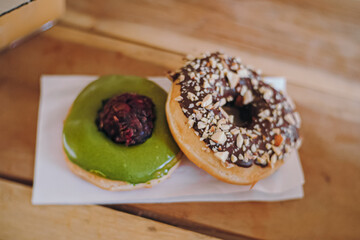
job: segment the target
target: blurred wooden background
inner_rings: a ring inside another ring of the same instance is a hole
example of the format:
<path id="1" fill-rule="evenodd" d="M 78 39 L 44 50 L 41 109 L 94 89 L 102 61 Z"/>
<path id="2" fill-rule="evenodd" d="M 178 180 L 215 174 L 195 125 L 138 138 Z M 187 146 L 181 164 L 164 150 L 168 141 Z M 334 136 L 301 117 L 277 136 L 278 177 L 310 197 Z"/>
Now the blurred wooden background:
<path id="1" fill-rule="evenodd" d="M 316 239 L 355 239 L 360 237 L 360 208 L 358 204 L 360 197 L 360 80 L 360 2 L 355 0 L 337 1 L 333 0 L 259 1 L 232 0 L 216 1 L 157 1 L 79 0 L 68 1 L 66 13 L 55 27 L 28 40 L 18 47 L 0 53 L 0 108 L 4 110 L 0 114 L 0 177 L 13 181 L 0 180 L 0 228 L 7 226 L 7 235 L 0 233 L 0 238 L 6 239 L 19 233 L 15 226 L 1 220 L 7 212 L 7 217 L 16 219 L 14 208 L 20 202 L 6 202 L 5 194 L 20 187 L 16 182 L 31 185 L 33 178 L 37 115 L 39 96 L 39 79 L 41 74 L 105 74 L 114 73 L 147 76 L 164 75 L 166 71 L 179 67 L 184 56 L 188 54 L 195 55 L 203 51 L 222 50 L 231 55 L 238 55 L 247 63 L 262 69 L 266 75 L 285 76 L 288 80 L 288 91 L 295 101 L 303 119 L 302 133 L 304 140 L 300 153 L 305 175 L 305 199 L 273 203 L 194 203 L 117 205 L 103 211 L 119 214 L 119 210 L 194 231 L 223 238 Z M 29 216 L 36 216 L 29 203 L 23 203 Z M 64 207 L 53 207 L 61 213 Z M 30 193 L 28 188 L 19 198 Z M 193 239 L 201 235 L 186 236 Z M 54 219 L 61 222 L 65 219 Z"/>

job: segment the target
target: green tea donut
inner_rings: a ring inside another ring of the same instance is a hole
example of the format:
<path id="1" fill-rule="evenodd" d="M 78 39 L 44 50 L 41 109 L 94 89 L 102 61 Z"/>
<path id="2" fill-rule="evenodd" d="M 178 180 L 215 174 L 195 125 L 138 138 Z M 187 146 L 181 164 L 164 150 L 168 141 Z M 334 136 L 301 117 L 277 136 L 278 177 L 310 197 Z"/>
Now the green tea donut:
<path id="1" fill-rule="evenodd" d="M 63 134 L 63 145 L 68 165 L 73 172 L 88 181 L 102 188 L 110 190 L 129 190 L 144 187 L 149 187 L 159 182 L 169 176 L 172 171 L 178 166 L 181 152 L 173 139 L 168 127 L 165 114 L 165 105 L 167 94 L 163 89 L 154 83 L 146 79 L 133 76 L 127 76 L 111 75 L 101 77 L 97 80 L 89 84 L 78 96 L 74 102 L 64 123 Z M 151 98 L 155 106 L 155 111 L 156 117 L 153 131 L 151 137 L 141 144 L 133 146 L 127 146 L 113 142 L 103 132 L 99 131 L 95 122 L 99 109 L 101 109 L 103 101 L 112 97 L 125 93 L 134 93 Z"/>

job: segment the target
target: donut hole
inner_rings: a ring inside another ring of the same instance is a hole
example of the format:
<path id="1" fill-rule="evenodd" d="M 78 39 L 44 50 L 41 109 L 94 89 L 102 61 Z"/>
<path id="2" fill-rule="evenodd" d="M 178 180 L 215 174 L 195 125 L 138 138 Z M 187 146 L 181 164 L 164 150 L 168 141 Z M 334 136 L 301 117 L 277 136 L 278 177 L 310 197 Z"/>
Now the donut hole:
<path id="1" fill-rule="evenodd" d="M 234 100 L 233 102 L 228 102 L 223 108 L 226 112 L 229 115 L 233 115 L 234 117 L 234 125 L 241 127 L 245 127 L 246 128 L 250 126 L 253 122 L 254 108 L 252 104 L 245 105 L 241 106 L 236 105 Z"/>

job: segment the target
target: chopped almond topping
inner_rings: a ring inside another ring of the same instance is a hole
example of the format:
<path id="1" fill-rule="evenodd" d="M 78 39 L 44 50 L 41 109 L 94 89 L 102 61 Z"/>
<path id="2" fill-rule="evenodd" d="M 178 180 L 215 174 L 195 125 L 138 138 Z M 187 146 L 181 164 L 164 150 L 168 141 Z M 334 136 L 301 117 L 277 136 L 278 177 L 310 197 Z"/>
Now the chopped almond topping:
<path id="1" fill-rule="evenodd" d="M 194 120 L 193 119 L 189 119 L 188 122 L 189 128 L 192 128 L 194 123 Z"/>
<path id="2" fill-rule="evenodd" d="M 202 107 L 205 107 L 211 104 L 212 102 L 212 96 L 213 95 L 209 94 L 207 95 L 206 95 L 201 104 Z"/>
<path id="3" fill-rule="evenodd" d="M 194 101 L 198 100 L 198 98 L 194 93 L 188 92 L 187 97 L 189 100 Z"/>
<path id="4" fill-rule="evenodd" d="M 240 130 L 235 128 L 230 131 L 230 132 L 232 135 L 236 135 L 240 133 Z"/>
<path id="5" fill-rule="evenodd" d="M 246 105 L 250 103 L 254 100 L 254 95 L 253 97 L 252 91 L 249 90 L 247 91 L 246 92 L 243 99 L 243 104 Z"/>
<path id="6" fill-rule="evenodd" d="M 226 152 L 217 152 L 214 154 L 216 158 L 220 159 L 221 161 L 225 162 L 228 157 L 229 153 L 230 152 L 224 151 Z"/>
<path id="7" fill-rule="evenodd" d="M 229 119 L 230 123 L 233 123 L 234 121 L 234 115 L 229 115 Z"/>
<path id="8" fill-rule="evenodd" d="M 211 139 L 215 142 L 219 144 L 221 144 L 225 143 L 226 139 L 226 136 L 224 132 L 220 131 L 216 132 L 216 133 L 212 135 Z"/>
<path id="9" fill-rule="evenodd" d="M 256 148 L 257 149 L 255 144 L 254 143 L 251 147 L 251 150 L 254 154 L 256 152 Z"/>
<path id="10" fill-rule="evenodd" d="M 281 156 L 281 151 L 279 147 L 273 146 L 272 145 L 272 149 L 275 153 L 275 154 L 279 156 L 280 154 Z"/>
<path id="11" fill-rule="evenodd" d="M 225 131 L 229 130 L 231 126 L 232 125 L 221 125 L 221 127 L 220 128 Z"/>
<path id="12" fill-rule="evenodd" d="M 274 133 L 279 135 L 281 132 L 279 128 L 275 128 L 271 131 Z"/>
<path id="13" fill-rule="evenodd" d="M 202 129 L 206 127 L 206 124 L 202 122 L 198 122 L 197 127 L 198 125 L 198 129 Z"/>
<path id="14" fill-rule="evenodd" d="M 269 100 L 273 95 L 273 91 L 269 89 L 265 90 L 265 91 L 263 95 L 263 97 L 265 100 Z"/>
<path id="15" fill-rule="evenodd" d="M 249 71 L 245 68 L 242 69 L 238 71 L 238 75 L 242 78 L 248 78 L 249 76 Z"/>
<path id="16" fill-rule="evenodd" d="M 299 113 L 298 112 L 294 112 L 294 116 L 296 123 L 297 127 L 300 127 L 301 123 L 301 119 Z"/>
<path id="17" fill-rule="evenodd" d="M 247 86 L 245 85 L 243 86 L 242 87 L 240 93 L 241 96 L 245 96 L 244 95 L 247 91 Z"/>
<path id="18" fill-rule="evenodd" d="M 266 160 L 261 157 L 257 157 L 257 160 L 260 164 L 264 165 L 266 162 Z"/>
<path id="19" fill-rule="evenodd" d="M 262 118 L 266 118 L 270 116 L 270 111 L 271 110 L 267 109 L 263 111 L 258 114 L 259 117 Z"/>
<path id="20" fill-rule="evenodd" d="M 238 148 L 241 148 L 243 144 L 243 140 L 244 141 L 242 136 L 240 133 L 237 137 L 236 144 Z"/>
<path id="21" fill-rule="evenodd" d="M 203 84 L 203 88 L 210 88 L 210 85 L 207 80 L 204 80 Z"/>
<path id="22" fill-rule="evenodd" d="M 284 118 L 288 123 L 292 125 L 296 125 L 296 123 L 291 113 L 289 113 L 285 115 Z"/>
<path id="23" fill-rule="evenodd" d="M 271 161 L 271 166 L 273 169 L 275 162 L 276 164 L 277 159 L 277 155 L 275 154 L 274 153 L 271 157 L 270 163 Z"/>
<path id="24" fill-rule="evenodd" d="M 178 79 L 180 83 L 181 82 L 184 81 L 185 77 L 184 75 L 180 75 Z"/>
<path id="25" fill-rule="evenodd" d="M 278 134 L 274 136 L 275 141 L 274 145 L 276 146 L 280 146 L 283 140 L 283 139 L 282 135 Z"/>
<path id="26" fill-rule="evenodd" d="M 183 100 L 182 96 L 179 96 L 174 99 L 176 101 L 182 101 Z"/>
<path id="27" fill-rule="evenodd" d="M 221 107 L 219 107 L 219 109 L 223 116 L 227 119 L 229 118 L 229 116 L 225 110 Z"/>
<path id="28" fill-rule="evenodd" d="M 226 104 L 226 100 L 223 98 L 221 99 L 220 99 L 219 103 L 220 107 Z"/>
<path id="29" fill-rule="evenodd" d="M 240 79 L 240 77 L 236 74 L 230 71 L 229 70 L 226 74 L 229 84 L 230 88 L 235 88 L 238 83 Z"/>

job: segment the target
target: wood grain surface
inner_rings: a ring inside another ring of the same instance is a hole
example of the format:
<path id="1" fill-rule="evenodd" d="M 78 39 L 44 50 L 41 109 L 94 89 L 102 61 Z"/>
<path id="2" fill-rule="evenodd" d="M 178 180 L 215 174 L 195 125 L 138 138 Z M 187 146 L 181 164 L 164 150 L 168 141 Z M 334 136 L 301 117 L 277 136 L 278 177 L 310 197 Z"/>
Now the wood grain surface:
<path id="1" fill-rule="evenodd" d="M 308 67 L 315 67 L 356 79 L 359 74 L 360 49 L 359 42 L 360 2 L 355 0 L 338 1 L 334 0 L 326 0 L 264 1 L 228 0 L 218 1 L 214 0 L 200 1 L 187 0 L 183 1 L 149 1 L 145 0 L 129 1 L 107 0 L 105 5 L 102 0 L 93 0 L 91 4 L 86 1 L 68 1 L 68 9 L 72 11 L 90 16 L 96 19 L 95 25 L 99 25 L 100 31 L 104 23 L 97 20 L 101 20 L 114 24 L 118 23 L 138 25 L 161 30 L 170 31 L 179 35 L 186 36 L 250 52 L 254 55 L 272 57 L 303 64 Z M 142 42 L 148 38 L 137 38 L 136 40 Z M 151 39 L 156 33 L 147 36 Z M 161 42 L 167 41 L 167 35 Z M 117 33 L 119 29 L 111 29 Z M 87 21 L 85 17 L 80 20 Z"/>
<path id="2" fill-rule="evenodd" d="M 301 132 L 304 140 L 300 153 L 306 181 L 304 187 L 305 199 L 273 203 L 194 203 L 117 205 L 113 208 L 211 235 L 235 239 L 242 236 L 257 238 L 284 239 L 355 239 L 360 237 L 360 208 L 358 204 L 360 197 L 359 185 L 360 179 L 360 82 L 358 78 L 360 58 L 360 25 L 359 2 L 350 0 L 339 1 L 237 1 L 233 0 L 219 1 L 115 1 L 107 0 L 101 3 L 97 0 L 90 2 L 80 0 L 69 2 L 67 12 L 56 27 L 29 40 L 15 49 L 8 50 L 0 54 L 0 108 L 7 110 L 0 113 L 0 176 L 22 182 L 31 183 L 33 175 L 37 114 L 39 95 L 39 79 L 41 74 L 132 74 L 142 76 L 161 75 L 180 66 L 185 55 L 190 54 L 195 55 L 202 51 L 223 50 L 229 54 L 241 56 L 243 61 L 262 69 L 266 75 L 284 75 L 288 80 L 288 91 L 295 101 L 303 120 Z"/>
<path id="3" fill-rule="evenodd" d="M 181 229 L 161 223 L 106 208 L 99 206 L 32 206 L 30 202 L 31 196 L 31 188 L 20 184 L 0 179 L 0 239 L 24 240 L 29 239 L 89 239 L 105 240 L 110 239 L 215 239 L 215 238 Z"/>

